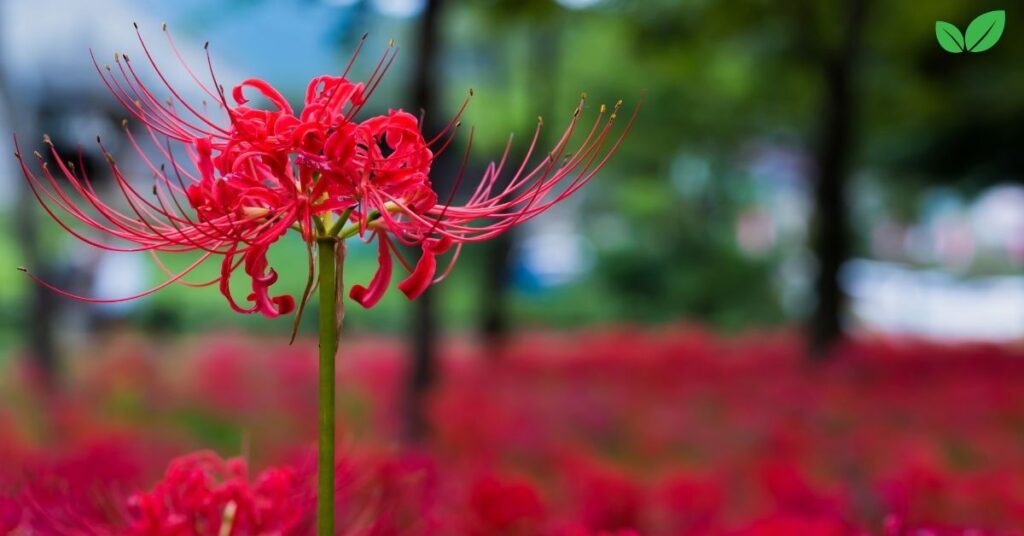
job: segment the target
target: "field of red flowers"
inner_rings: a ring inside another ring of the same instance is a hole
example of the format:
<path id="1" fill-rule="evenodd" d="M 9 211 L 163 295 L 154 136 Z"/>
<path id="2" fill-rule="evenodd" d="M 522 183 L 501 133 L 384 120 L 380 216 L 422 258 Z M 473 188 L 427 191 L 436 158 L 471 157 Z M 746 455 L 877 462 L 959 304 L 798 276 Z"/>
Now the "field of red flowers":
<path id="1" fill-rule="evenodd" d="M 863 341 L 847 344 L 831 362 L 811 366 L 796 337 L 783 333 L 726 338 L 678 327 L 521 335 L 497 355 L 460 338 L 447 343 L 441 383 L 429 405 L 433 439 L 415 449 L 398 444 L 404 347 L 396 341 L 371 337 L 344 341 L 339 371 L 338 517 L 344 535 L 450 535 L 883 536 L 1012 535 L 1024 528 L 1024 350 L 975 344 L 951 347 L 911 341 Z M 101 534 L 230 536 L 311 533 L 314 515 L 316 383 L 315 342 L 302 340 L 294 345 L 248 336 L 209 336 L 170 343 L 123 335 L 74 357 L 59 395 L 42 397 L 30 376 L 12 363 L 0 378 L 0 533 L 55 535 Z"/>

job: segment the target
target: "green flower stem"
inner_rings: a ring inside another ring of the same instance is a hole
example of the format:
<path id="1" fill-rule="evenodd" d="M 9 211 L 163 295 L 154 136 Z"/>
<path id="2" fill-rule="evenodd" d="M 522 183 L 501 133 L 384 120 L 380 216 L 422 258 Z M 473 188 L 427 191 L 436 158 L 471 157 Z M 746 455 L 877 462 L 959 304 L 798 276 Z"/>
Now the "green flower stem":
<path id="1" fill-rule="evenodd" d="M 349 225 L 340 230 L 338 237 L 342 240 L 350 238 L 358 234 L 360 229 L 358 225 Z M 367 223 L 371 223 L 379 219 L 380 215 L 378 214 L 371 214 L 369 218 L 367 219 Z"/>
<path id="2" fill-rule="evenodd" d="M 353 236 L 359 233 L 360 227 L 358 223 L 354 223 L 346 225 L 341 225 L 347 221 L 348 217 L 351 213 L 351 209 L 345 213 L 343 218 L 333 226 L 328 235 L 337 236 L 339 239 L 344 240 Z M 389 202 L 385 204 L 385 208 L 388 213 L 395 213 L 402 212 L 403 209 L 394 203 Z M 378 210 L 372 210 L 369 214 L 366 220 L 367 223 L 371 223 L 381 218 L 381 212 Z"/>
<path id="3" fill-rule="evenodd" d="M 343 254 L 338 254 L 335 249 L 344 247 L 335 237 L 318 238 L 319 276 L 319 391 L 317 532 L 317 536 L 334 536 L 335 516 L 334 508 L 335 474 L 335 363 L 340 325 L 338 312 L 340 275 L 343 269 L 341 265 Z"/>
<path id="4" fill-rule="evenodd" d="M 337 236 L 344 226 L 353 212 L 353 208 L 349 208 L 342 213 L 339 218 L 326 233 L 329 236 Z"/>

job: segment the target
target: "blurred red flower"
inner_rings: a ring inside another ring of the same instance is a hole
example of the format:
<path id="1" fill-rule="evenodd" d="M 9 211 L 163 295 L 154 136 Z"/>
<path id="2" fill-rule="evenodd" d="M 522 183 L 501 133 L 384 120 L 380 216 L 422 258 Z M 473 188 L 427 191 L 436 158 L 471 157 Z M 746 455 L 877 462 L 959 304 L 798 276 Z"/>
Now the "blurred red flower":
<path id="1" fill-rule="evenodd" d="M 511 536 L 516 535 L 536 534 L 544 518 L 545 509 L 538 491 L 530 482 L 523 480 L 504 478 L 495 474 L 487 474 L 476 479 L 471 486 L 465 531 L 468 536 L 501 535 Z"/>
<path id="2" fill-rule="evenodd" d="M 164 479 L 150 491 L 133 495 L 129 500 L 129 524 L 126 534 L 145 536 L 196 536 L 234 534 L 270 534 L 295 535 L 311 533 L 314 500 L 308 481 L 287 468 L 266 470 L 253 482 L 249 481 L 246 463 L 238 458 L 223 461 L 211 452 L 199 452 L 173 461 L 168 468 Z"/>
<path id="3" fill-rule="evenodd" d="M 22 508 L 20 504 L 6 497 L 0 496 L 0 534 L 7 534 L 17 528 L 21 524 Z"/>

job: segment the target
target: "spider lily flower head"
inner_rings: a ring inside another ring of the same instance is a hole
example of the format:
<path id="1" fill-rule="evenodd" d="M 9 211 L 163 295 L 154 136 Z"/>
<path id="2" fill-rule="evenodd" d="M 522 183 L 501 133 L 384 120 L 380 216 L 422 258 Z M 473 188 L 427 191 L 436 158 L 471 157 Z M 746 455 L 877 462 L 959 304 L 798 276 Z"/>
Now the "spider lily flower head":
<path id="1" fill-rule="evenodd" d="M 636 112 L 616 135 L 611 133 L 621 102 L 609 111 L 603 105 L 592 127 L 578 129 L 585 95 L 573 112 L 567 128 L 551 150 L 531 166 L 542 124 L 539 120 L 523 162 L 509 172 L 510 139 L 499 161 L 490 164 L 464 204 L 452 203 L 461 186 L 472 139 L 452 190 L 442 200 L 431 183 L 433 160 L 455 140 L 469 96 L 442 132 L 427 140 L 417 117 L 395 108 L 382 115 L 359 120 L 357 116 L 392 63 L 398 50 L 391 41 L 370 76 L 363 82 L 351 82 L 347 75 L 365 41 L 365 35 L 342 74 L 316 77 L 309 83 L 301 111 L 296 112 L 282 94 L 262 79 L 245 79 L 228 93 L 220 86 L 207 52 L 207 74 L 202 76 L 188 65 L 164 26 L 168 45 L 195 84 L 210 100 L 197 105 L 184 98 L 160 69 L 135 26 L 148 67 L 160 84 L 151 88 L 126 54 L 115 55 L 114 67 L 93 61 L 105 85 L 146 132 L 138 137 L 124 120 L 123 133 L 153 176 L 152 188 L 141 188 L 126 176 L 98 139 L 122 198 L 115 206 L 101 199 L 81 165 L 64 160 L 47 137 L 48 158 L 37 152 L 38 167 L 29 167 L 15 138 L 16 155 L 33 194 L 49 216 L 78 239 L 105 250 L 149 252 L 169 278 L 147 291 L 115 300 L 92 299 L 63 291 L 29 273 L 38 282 L 60 293 L 90 302 L 122 301 L 146 295 L 175 283 L 197 286 L 217 285 L 234 311 L 275 317 L 296 310 L 296 296 L 271 292 L 279 274 L 270 264 L 266 253 L 288 230 L 296 230 L 308 245 L 308 278 L 302 304 L 310 297 L 315 275 L 314 242 L 357 238 L 378 244 L 378 269 L 369 284 L 352 286 L 349 297 L 367 308 L 377 303 L 391 284 L 394 258 L 410 273 L 397 286 L 412 300 L 449 273 L 463 244 L 488 239 L 538 215 L 579 189 L 603 167 L 628 131 Z M 171 273 L 160 260 L 160 253 L 199 252 L 198 259 L 181 272 Z M 185 282 L 185 277 L 211 258 L 221 262 L 220 275 L 209 282 Z M 241 267 L 252 286 L 243 306 L 231 292 L 230 280 Z M 421 253 L 416 263 L 406 262 L 397 245 L 418 247 Z M 452 251 L 447 268 L 438 276 L 438 256 Z M 263 97 L 267 106 L 251 105 L 253 93 Z M 576 132 L 584 140 L 568 150 Z M 71 219 L 92 230 L 81 232 Z"/>
<path id="2" fill-rule="evenodd" d="M 447 199 L 441 203 L 429 188 L 410 186 L 404 196 L 393 193 L 371 172 L 362 202 L 374 208 L 368 216 L 363 213 L 355 215 L 361 237 L 368 228 L 378 241 L 379 270 L 367 288 L 356 284 L 349 295 L 365 307 L 373 306 L 389 284 L 392 269 L 391 252 L 396 255 L 411 274 L 397 286 L 411 299 L 444 278 L 451 270 L 462 244 L 487 240 L 539 215 L 574 193 L 597 174 L 622 142 L 638 109 L 634 111 L 625 128 L 613 138 L 611 132 L 621 106 L 621 100 L 610 110 L 602 105 L 593 125 L 588 128 L 574 151 L 568 152 L 569 143 L 577 129 L 586 98 L 584 94 L 572 115 L 569 125 L 551 151 L 536 165 L 529 167 L 528 162 L 535 151 L 542 123 L 540 119 L 523 161 L 511 176 L 502 181 L 511 147 L 511 139 L 498 163 L 490 164 L 467 201 L 460 205 L 453 204 L 452 199 L 463 179 L 464 164 Z M 393 241 L 409 246 L 421 246 L 422 253 L 414 267 L 404 261 Z M 455 252 L 443 273 L 437 276 L 437 257 L 454 247 Z M 394 148 L 396 154 L 409 154 Z"/>

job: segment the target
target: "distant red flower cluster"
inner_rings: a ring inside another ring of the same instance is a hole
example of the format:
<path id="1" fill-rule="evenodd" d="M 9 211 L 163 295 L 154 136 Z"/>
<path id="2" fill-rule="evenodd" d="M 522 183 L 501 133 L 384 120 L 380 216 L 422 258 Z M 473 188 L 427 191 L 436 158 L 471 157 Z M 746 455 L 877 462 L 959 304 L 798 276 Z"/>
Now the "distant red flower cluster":
<path id="1" fill-rule="evenodd" d="M 133 495 L 128 502 L 130 522 L 124 534 L 143 536 L 155 535 L 170 536 L 241 534 L 308 534 L 312 529 L 310 513 L 313 501 L 307 481 L 290 468 L 265 470 L 254 482 L 250 482 L 244 461 L 237 459 L 223 461 L 211 453 L 199 453 L 172 461 L 162 482 L 149 492 Z"/>
<path id="2" fill-rule="evenodd" d="M 137 179 L 128 178 L 100 142 L 127 209 L 102 201 L 82 166 L 61 157 L 47 136 L 51 163 L 39 152 L 40 172 L 33 171 L 16 151 L 29 187 L 48 214 L 70 233 L 89 244 L 106 250 L 160 253 L 200 253 L 195 263 L 156 287 L 125 300 L 148 294 L 182 279 L 210 258 L 220 259 L 220 277 L 198 285 L 217 285 L 235 311 L 274 317 L 296 309 L 296 297 L 270 291 L 279 275 L 269 264 L 266 252 L 290 229 L 298 231 L 311 249 L 317 239 L 343 240 L 357 235 L 365 241 L 378 240 L 379 269 L 368 285 L 353 285 L 349 296 L 364 307 L 374 306 L 391 283 L 394 256 L 411 272 L 397 287 L 412 299 L 441 278 L 436 257 L 453 248 L 449 270 L 462 243 L 486 240 L 534 217 L 578 190 L 604 166 L 627 132 L 611 135 L 619 105 L 609 112 L 603 104 L 592 126 L 577 133 L 585 99 L 581 100 L 553 149 L 543 153 L 539 163 L 529 164 L 539 137 L 536 133 L 526 151 L 526 160 L 507 177 L 508 147 L 498 162 L 490 165 L 463 206 L 452 202 L 463 178 L 460 172 L 447 199 L 440 200 L 430 180 L 434 158 L 454 141 L 462 111 L 435 137 L 426 140 L 417 117 L 399 109 L 359 121 L 357 117 L 392 63 L 397 50 L 391 45 L 365 83 L 349 81 L 348 74 L 356 55 L 341 75 L 315 77 L 308 85 L 302 110 L 296 113 L 286 98 L 267 82 L 253 77 L 235 86 L 228 97 L 210 65 L 208 81 L 180 61 L 198 89 L 227 116 L 220 122 L 208 109 L 185 98 L 158 67 L 140 33 L 140 43 L 160 87 L 152 89 L 127 55 L 115 55 L 115 67 L 95 65 L 113 96 L 145 127 L 146 135 L 139 141 L 125 120 L 124 133 L 153 177 L 153 184 L 142 187 Z M 252 283 L 244 306 L 231 293 L 230 278 L 241 267 Z M 414 265 L 404 260 L 395 243 L 421 248 L 421 255 Z M 255 93 L 270 105 L 254 106 L 249 99 Z M 89 230 L 85 233 L 66 222 L 77 221 Z M 168 33 L 169 48 L 182 57 Z M 312 282 L 314 267 L 310 251 L 309 276 Z"/>
<path id="3" fill-rule="evenodd" d="M 441 515 L 437 506 L 436 466 L 412 455 L 372 463 L 374 480 L 356 489 L 352 468 L 343 467 L 338 510 L 346 519 L 342 534 L 404 535 L 463 534 L 467 536 L 529 535 L 534 536 L 640 536 L 634 529 L 589 530 L 586 523 L 550 528 L 538 489 L 528 481 L 504 478 L 495 474 L 483 475 L 471 484 L 464 508 Z M 164 479 L 152 491 L 132 496 L 129 500 L 131 521 L 125 533 L 136 536 L 279 535 L 298 536 L 312 533 L 315 504 L 309 485 L 313 475 L 287 468 L 266 469 L 255 481 L 248 481 L 245 463 L 238 459 L 222 460 L 210 453 L 197 453 L 173 461 Z"/>
<path id="4" fill-rule="evenodd" d="M 337 467 L 337 523 L 342 534 L 521 536 L 1021 536 L 1024 523 L 1024 362 L 1018 348 L 977 345 L 946 347 L 916 342 L 863 342 L 842 349 L 835 362 L 809 369 L 796 340 L 784 335 L 763 335 L 724 340 L 698 331 L 606 329 L 600 333 L 532 334 L 513 341 L 500 361 L 487 361 L 485 349 L 456 340 L 443 363 L 445 378 L 430 407 L 435 438 L 419 452 L 397 451 L 393 444 L 403 354 L 401 345 L 386 339 L 353 340 L 341 369 L 341 454 Z M 22 534 L 194 534 L 218 533 L 229 517 L 233 536 L 266 533 L 308 535 L 314 513 L 311 415 L 315 412 L 316 365 L 306 347 L 219 336 L 184 346 L 180 360 L 151 359 L 157 350 L 129 344 L 83 363 L 59 411 L 48 415 L 48 439 L 66 452 L 50 455 L 0 417 L 0 527 L 18 526 Z M 237 451 L 241 436 L 254 446 L 251 465 L 268 469 L 251 474 L 241 461 L 220 459 L 206 453 L 166 462 L 197 444 L 196 437 L 224 452 Z M 108 442 L 110 426 L 121 435 Z"/>

